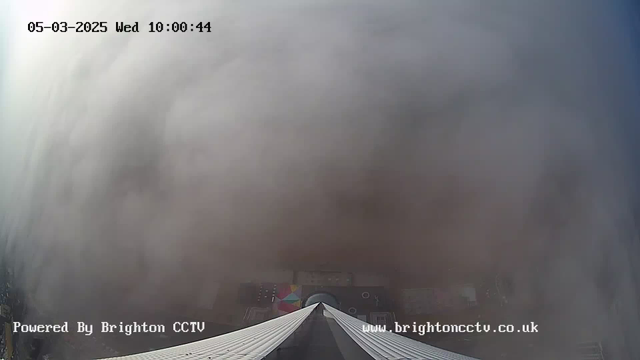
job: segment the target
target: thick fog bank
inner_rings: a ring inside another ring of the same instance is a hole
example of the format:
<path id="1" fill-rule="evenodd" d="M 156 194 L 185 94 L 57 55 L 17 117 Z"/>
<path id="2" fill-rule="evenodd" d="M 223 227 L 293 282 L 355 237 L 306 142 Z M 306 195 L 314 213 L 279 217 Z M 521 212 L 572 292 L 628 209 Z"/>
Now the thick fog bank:
<path id="1" fill-rule="evenodd" d="M 195 295 L 204 280 L 260 267 L 329 267 L 376 270 L 438 278 L 445 268 L 461 274 L 515 273 L 517 296 L 544 302 L 558 325 L 547 331 L 568 342 L 624 331 L 632 339 L 639 323 L 634 269 L 638 251 L 631 205 L 635 193 L 630 123 L 638 120 L 636 66 L 630 43 L 629 16 L 609 2 L 577 0 L 501 1 L 430 0 L 426 1 L 139 1 L 24 0 L 11 2 L 2 70 L 0 107 L 1 216 L 7 254 L 18 266 L 23 283 L 40 303 L 53 309 L 100 314 L 101 309 L 144 303 L 162 306 Z M 29 21 L 108 21 L 107 33 L 28 33 Z M 211 22 L 211 33 L 149 33 L 149 22 Z M 115 21 L 139 22 L 140 33 L 115 33 Z M 614 302 L 625 315 L 614 321 L 609 314 Z"/>

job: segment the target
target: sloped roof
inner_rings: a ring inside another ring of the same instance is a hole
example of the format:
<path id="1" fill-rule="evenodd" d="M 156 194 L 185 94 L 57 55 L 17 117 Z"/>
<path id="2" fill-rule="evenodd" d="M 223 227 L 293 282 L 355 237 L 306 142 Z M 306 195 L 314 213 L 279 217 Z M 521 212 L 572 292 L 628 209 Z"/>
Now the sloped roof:
<path id="1" fill-rule="evenodd" d="M 367 323 L 325 304 L 323 304 L 327 310 L 344 331 L 348 334 L 351 339 L 364 350 L 374 359 L 379 360 L 395 359 L 430 360 L 475 360 L 473 358 L 444 350 L 417 341 L 391 332 L 372 332 L 364 333 L 362 330 Z"/>
<path id="2" fill-rule="evenodd" d="M 110 358 L 103 360 L 171 360 L 178 359 L 182 360 L 219 359 L 231 360 L 240 359 L 244 360 L 255 359 L 262 359 L 274 350 L 296 330 L 313 311 L 318 304 L 313 305 L 283 316 L 243 329 L 208 339 L 160 350 L 120 357 Z"/>
<path id="3" fill-rule="evenodd" d="M 444 350 L 389 332 L 363 333 L 362 328 L 366 323 L 325 304 L 316 304 L 283 316 L 237 331 L 212 338 L 170 348 L 121 357 L 111 358 L 103 360 L 154 360 L 239 359 L 245 360 L 254 359 L 263 359 L 275 350 L 297 330 L 300 326 L 318 306 L 324 306 L 324 317 L 333 319 L 348 336 L 373 359 L 380 360 L 476 360 L 476 359 Z"/>

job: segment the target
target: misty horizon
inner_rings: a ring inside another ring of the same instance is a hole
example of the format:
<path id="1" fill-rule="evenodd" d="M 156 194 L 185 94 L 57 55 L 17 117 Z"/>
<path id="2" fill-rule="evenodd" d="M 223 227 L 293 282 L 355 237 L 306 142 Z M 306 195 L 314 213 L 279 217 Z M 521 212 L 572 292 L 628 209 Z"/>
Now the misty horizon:
<path id="1" fill-rule="evenodd" d="M 559 338 L 578 337 L 576 329 L 592 329 L 596 335 L 616 331 L 640 335 L 637 307 L 637 181 L 638 53 L 626 8 L 597 1 L 485 1 L 480 4 L 461 0 L 403 1 L 296 1 L 250 2 L 190 1 L 179 6 L 169 1 L 104 2 L 22 0 L 8 3 L 0 69 L 0 161 L 4 169 L 0 187 L 0 233 L 4 238 L 4 255 L 15 265 L 22 285 L 36 301 L 63 314 L 92 314 L 150 304 L 163 309 L 197 296 L 205 281 L 263 269 L 332 269 L 374 272 L 441 282 L 510 273 L 520 297 L 542 299 L 558 326 L 551 330 Z M 148 24 L 153 21 L 211 22 L 211 33 L 114 33 L 28 33 L 26 23 L 81 20 Z M 611 330 L 606 318 L 613 299 L 627 299 L 628 322 Z"/>

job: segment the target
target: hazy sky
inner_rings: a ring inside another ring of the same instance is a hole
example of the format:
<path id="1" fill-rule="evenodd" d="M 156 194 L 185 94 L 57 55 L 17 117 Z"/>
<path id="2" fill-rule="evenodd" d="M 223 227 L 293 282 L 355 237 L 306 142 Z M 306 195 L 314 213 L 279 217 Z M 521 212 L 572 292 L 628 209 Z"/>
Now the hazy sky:
<path id="1" fill-rule="evenodd" d="M 124 304 L 152 298 L 160 293 L 167 302 L 196 290 L 202 280 L 252 266 L 313 266 L 329 262 L 336 267 L 394 269 L 436 279 L 444 267 L 475 274 L 517 268 L 521 290 L 542 282 L 549 302 L 576 305 L 558 312 L 568 319 L 584 319 L 584 313 L 601 311 L 604 301 L 594 278 L 613 262 L 620 284 L 630 284 L 630 259 L 619 238 L 630 239 L 629 208 L 636 191 L 638 92 L 637 39 L 632 38 L 629 11 L 615 2 L 578 0 L 270 1 L 144 1 L 14 0 L 6 29 L 1 73 L 0 137 L 2 232 L 9 235 L 10 253 L 23 266 L 26 284 L 52 306 L 105 301 L 98 289 L 107 289 Z M 28 21 L 109 21 L 108 33 L 27 33 Z M 212 33 L 147 33 L 149 21 L 211 22 Z M 114 21 L 140 22 L 140 34 L 115 34 Z"/>

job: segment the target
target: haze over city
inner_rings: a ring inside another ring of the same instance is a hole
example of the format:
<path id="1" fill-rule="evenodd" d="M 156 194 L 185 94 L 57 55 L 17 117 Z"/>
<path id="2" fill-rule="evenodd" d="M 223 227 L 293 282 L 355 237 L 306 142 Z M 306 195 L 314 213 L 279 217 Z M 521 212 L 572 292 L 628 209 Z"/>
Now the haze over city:
<path id="1" fill-rule="evenodd" d="M 517 295 L 547 304 L 548 333 L 571 342 L 587 327 L 596 335 L 623 331 L 630 339 L 640 336 L 637 284 L 637 149 L 639 108 L 637 19 L 622 2 L 537 0 L 321 1 L 140 1 L 22 0 L 3 3 L 0 67 L 0 226 L 4 254 L 16 268 L 17 278 L 36 303 L 70 319 L 98 318 L 110 312 L 161 309 L 199 297 L 204 281 L 275 269 L 363 271 L 439 283 L 512 272 Z M 141 33 L 29 33 L 26 23 L 61 21 L 140 22 Z M 149 33 L 150 21 L 211 22 L 211 33 Z M 621 299 L 628 322 L 614 325 L 605 320 L 613 297 Z"/>

